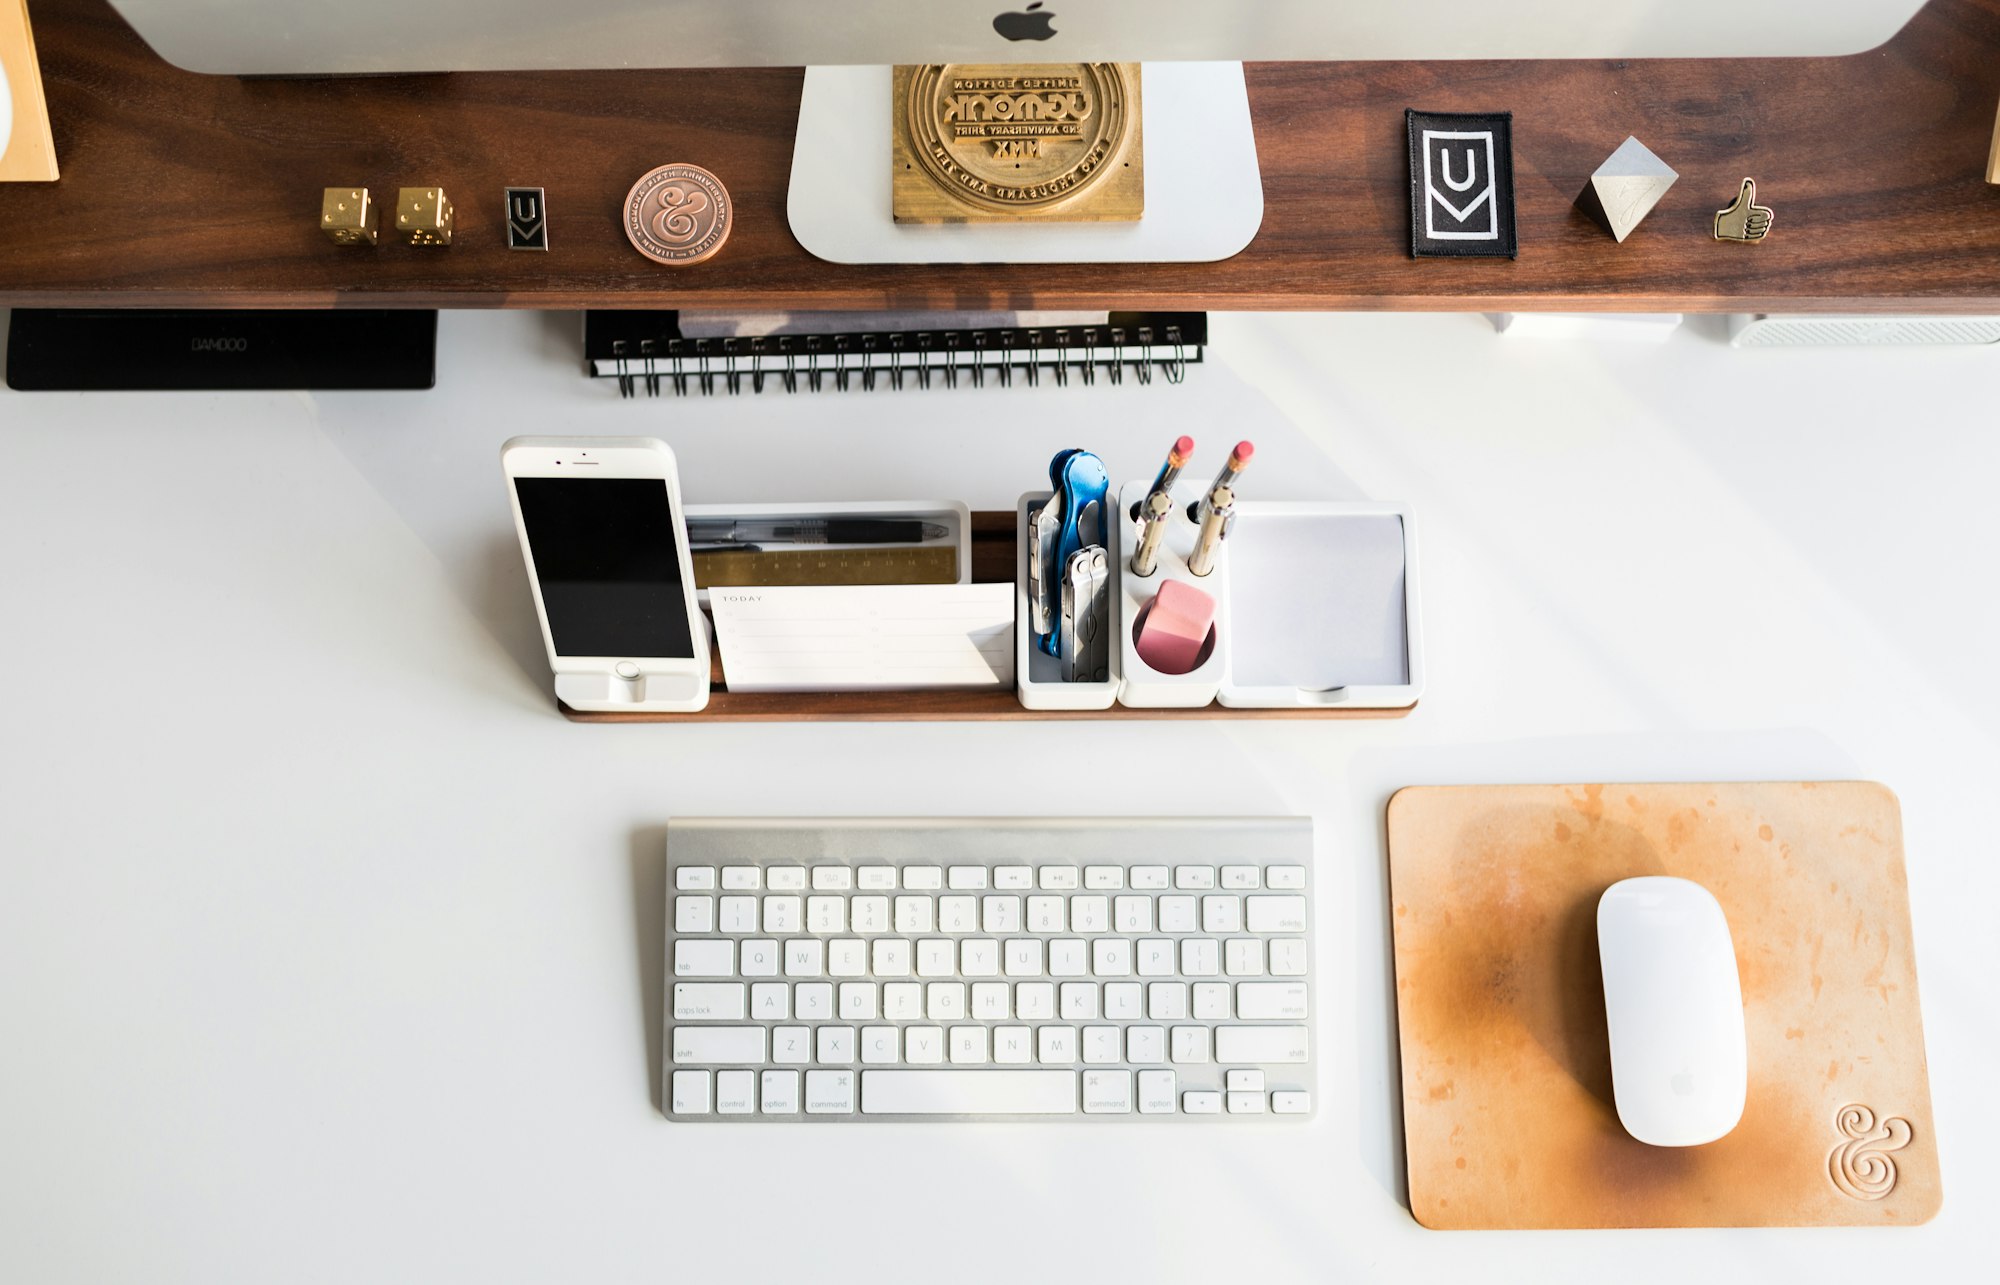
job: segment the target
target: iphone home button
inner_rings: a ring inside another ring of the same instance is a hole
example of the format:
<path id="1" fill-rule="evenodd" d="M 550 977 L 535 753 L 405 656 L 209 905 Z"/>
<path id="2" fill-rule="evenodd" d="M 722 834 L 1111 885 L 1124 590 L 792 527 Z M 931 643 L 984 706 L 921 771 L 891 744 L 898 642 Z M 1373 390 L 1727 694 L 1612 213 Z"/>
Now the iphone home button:
<path id="1" fill-rule="evenodd" d="M 618 677 L 628 680 L 634 680 L 640 677 L 641 671 L 640 666 L 630 661 L 620 661 L 613 668 Z"/>

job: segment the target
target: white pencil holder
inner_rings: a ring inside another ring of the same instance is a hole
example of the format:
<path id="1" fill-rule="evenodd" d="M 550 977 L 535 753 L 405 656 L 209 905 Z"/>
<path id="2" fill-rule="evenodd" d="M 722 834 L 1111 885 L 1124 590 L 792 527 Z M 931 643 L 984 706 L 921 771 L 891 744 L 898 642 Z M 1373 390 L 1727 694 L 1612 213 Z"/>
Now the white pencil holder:
<path id="1" fill-rule="evenodd" d="M 1053 497 L 1050 491 L 1024 493 L 1017 504 L 1017 538 L 1015 668 L 1018 699 L 1024 708 L 1088 710 L 1110 708 L 1119 697 L 1121 662 L 1120 650 L 1114 641 L 1108 648 L 1108 678 L 1098 682 L 1063 682 L 1061 658 L 1042 651 L 1033 632 L 1028 573 L 1029 521 Z M 1110 615 L 1116 620 L 1121 566 L 1119 546 L 1120 524 L 1114 520 L 1106 520 L 1106 550 L 1110 571 Z"/>
<path id="2" fill-rule="evenodd" d="M 1195 482 L 1175 487 L 1174 502 L 1151 574 L 1138 577 L 1128 564 L 1129 550 L 1137 547 L 1139 526 L 1132 514 L 1150 491 L 1151 482 L 1138 479 L 1121 487 L 1116 514 L 1118 583 L 1116 587 L 1118 646 L 1113 650 L 1122 682 L 1118 698 L 1121 705 L 1136 708 L 1198 708 L 1215 701 L 1228 666 L 1229 630 L 1225 613 L 1227 605 L 1228 545 L 1224 540 L 1208 576 L 1195 576 L 1186 563 L 1194 549 L 1198 528 L 1187 516 L 1188 505 L 1198 500 L 1207 488 Z M 1136 638 L 1141 615 L 1168 580 L 1180 580 L 1214 598 L 1218 607 L 1206 654 L 1192 671 L 1184 674 L 1165 674 L 1153 668 L 1138 654 Z"/>

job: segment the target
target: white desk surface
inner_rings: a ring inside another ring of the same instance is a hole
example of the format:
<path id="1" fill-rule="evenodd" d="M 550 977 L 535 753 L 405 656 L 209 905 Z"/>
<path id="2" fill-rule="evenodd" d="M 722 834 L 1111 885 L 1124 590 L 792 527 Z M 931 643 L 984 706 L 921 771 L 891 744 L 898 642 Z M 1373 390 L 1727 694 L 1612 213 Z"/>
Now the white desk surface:
<path id="1" fill-rule="evenodd" d="M 441 326 L 441 388 L 432 394 L 0 396 L 0 1084 L 0 1279 L 17 1282 L 1011 1281 L 1947 1280 L 1991 1259 L 2000 1038 L 1995 807 L 2000 741 L 1996 352 L 1975 350 L 1732 352 L 1709 325 L 1660 345 L 1500 339 L 1478 317 L 1217 317 L 1213 360 L 1181 386 L 634 401 L 582 380 L 574 316 L 453 314 Z M 1410 782 L 1878 778 L 1901 795 L 1946 1202 L 1921 1230 L 1436 1234 L 1404 1211 L 1382 826 L 1387 796 Z M 513 432 L 657 433 L 678 450 L 689 500 L 944 496 L 1004 509 L 1061 446 L 1087 445 L 1138 477 L 1181 430 L 1196 436 L 1202 470 L 1239 434 L 1258 442 L 1247 496 L 1407 499 L 1422 523 L 1430 691 L 1407 721 L 1309 724 L 584 727 L 557 718 L 496 463 Z M 1311 813 L 1318 827 L 1320 1115 L 1303 1128 L 897 1126 L 797 1129 L 670 1126 L 657 1112 L 663 821 L 677 814 L 1131 813 Z M 1062 794 L 1015 793 L 1033 755 L 1069 764 Z"/>

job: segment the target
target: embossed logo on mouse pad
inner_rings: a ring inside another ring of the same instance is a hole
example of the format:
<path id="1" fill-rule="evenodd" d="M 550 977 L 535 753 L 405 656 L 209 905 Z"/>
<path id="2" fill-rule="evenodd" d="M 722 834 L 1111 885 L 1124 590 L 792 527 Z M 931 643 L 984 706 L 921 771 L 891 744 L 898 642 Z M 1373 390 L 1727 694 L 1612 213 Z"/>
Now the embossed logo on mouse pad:
<path id="1" fill-rule="evenodd" d="M 1910 1122 L 1902 1118 L 1888 1115 L 1878 1122 L 1874 1111 L 1865 1105 L 1849 1104 L 1836 1111 L 1833 1125 L 1845 1140 L 1836 1145 L 1829 1154 L 1828 1169 L 1832 1184 L 1844 1194 L 1858 1200 L 1878 1201 L 1889 1195 L 1897 1183 L 1898 1169 L 1890 1154 L 1908 1148 L 1914 1135 Z"/>

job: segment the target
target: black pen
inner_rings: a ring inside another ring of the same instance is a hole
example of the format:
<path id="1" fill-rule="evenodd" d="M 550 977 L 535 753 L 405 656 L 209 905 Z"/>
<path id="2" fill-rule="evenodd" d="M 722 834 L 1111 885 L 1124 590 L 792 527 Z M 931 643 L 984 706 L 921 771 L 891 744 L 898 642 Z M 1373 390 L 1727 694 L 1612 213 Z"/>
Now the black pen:
<path id="1" fill-rule="evenodd" d="M 950 532 L 944 525 L 916 520 L 867 518 L 851 519 L 808 519 L 744 520 L 690 519 L 687 524 L 689 543 L 712 545 L 774 544 L 902 544 L 944 539 Z"/>

